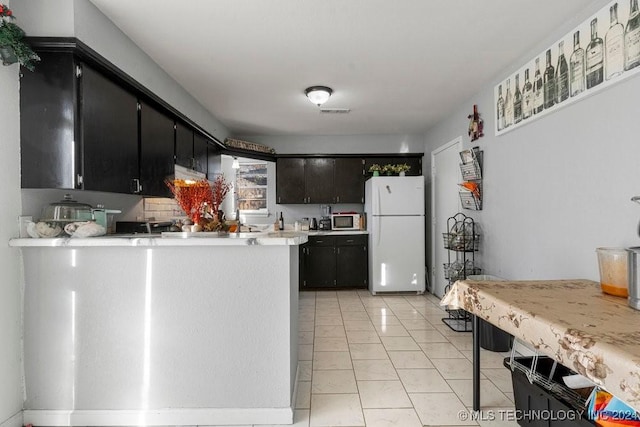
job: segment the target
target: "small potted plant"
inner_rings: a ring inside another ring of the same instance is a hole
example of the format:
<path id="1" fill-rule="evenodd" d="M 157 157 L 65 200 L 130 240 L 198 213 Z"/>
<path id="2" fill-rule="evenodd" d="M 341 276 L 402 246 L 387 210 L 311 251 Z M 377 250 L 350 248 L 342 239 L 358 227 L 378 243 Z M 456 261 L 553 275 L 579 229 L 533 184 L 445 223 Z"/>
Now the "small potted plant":
<path id="1" fill-rule="evenodd" d="M 389 176 L 393 174 L 395 171 L 394 166 L 390 164 L 387 164 L 382 167 L 382 172 Z"/>
<path id="2" fill-rule="evenodd" d="M 405 176 L 406 172 L 410 170 L 411 168 L 411 166 L 405 163 L 406 164 L 399 164 L 395 165 L 394 169 L 399 175 L 400 176 Z"/>
<path id="3" fill-rule="evenodd" d="M 382 169 L 382 167 L 378 164 L 372 164 L 369 169 L 369 172 L 372 173 L 372 176 L 379 176 Z"/>
<path id="4" fill-rule="evenodd" d="M 15 18 L 11 10 L 5 4 L 0 4 L 0 55 L 3 65 L 9 65 L 18 62 L 31 71 L 34 69 L 34 63 L 40 60 L 39 56 L 24 42 L 25 32 L 16 24 L 12 22 Z"/>

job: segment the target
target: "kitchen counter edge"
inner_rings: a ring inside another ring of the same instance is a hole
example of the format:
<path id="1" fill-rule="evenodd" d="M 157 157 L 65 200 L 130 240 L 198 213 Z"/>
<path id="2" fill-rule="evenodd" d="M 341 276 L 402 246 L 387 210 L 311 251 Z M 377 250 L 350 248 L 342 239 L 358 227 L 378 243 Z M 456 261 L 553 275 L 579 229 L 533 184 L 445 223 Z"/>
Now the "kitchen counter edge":
<path id="1" fill-rule="evenodd" d="M 273 246 L 292 246 L 304 244 L 308 241 L 308 233 L 284 232 L 276 232 L 272 233 L 231 233 L 213 236 L 198 235 L 198 233 L 173 233 L 169 236 L 127 235 L 121 235 L 81 238 L 66 237 L 58 238 L 15 238 L 9 240 L 9 246 L 14 247 L 174 247 L 197 246 L 248 246 L 252 245 Z"/>

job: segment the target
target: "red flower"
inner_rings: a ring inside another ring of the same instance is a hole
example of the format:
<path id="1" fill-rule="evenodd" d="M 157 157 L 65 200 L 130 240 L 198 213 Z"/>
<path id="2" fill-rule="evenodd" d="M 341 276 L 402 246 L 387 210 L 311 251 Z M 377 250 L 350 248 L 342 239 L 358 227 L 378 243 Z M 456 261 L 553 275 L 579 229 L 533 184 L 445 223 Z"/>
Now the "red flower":
<path id="1" fill-rule="evenodd" d="M 3 13 L 3 7 L 4 6 L 0 5 L 0 14 Z"/>
<path id="2" fill-rule="evenodd" d="M 12 15 L 12 11 L 8 9 L 6 12 L 7 17 L 8 16 L 11 16 Z"/>

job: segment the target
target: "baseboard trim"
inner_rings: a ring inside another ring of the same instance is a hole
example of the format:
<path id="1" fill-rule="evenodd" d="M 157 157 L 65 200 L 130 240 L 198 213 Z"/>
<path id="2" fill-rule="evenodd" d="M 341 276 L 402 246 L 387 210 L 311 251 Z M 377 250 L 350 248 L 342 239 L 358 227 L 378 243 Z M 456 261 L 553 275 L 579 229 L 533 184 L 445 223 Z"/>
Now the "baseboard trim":
<path id="1" fill-rule="evenodd" d="M 24 410 L 23 423 L 28 424 L 50 426 L 130 426 L 135 425 L 158 426 L 189 426 L 204 425 L 208 426 L 223 425 L 293 424 L 293 408 L 199 408 L 194 409 L 127 410 Z M 16 427 L 11 424 L 6 427 Z"/>
<path id="2" fill-rule="evenodd" d="M 23 425 L 23 412 L 24 411 L 20 410 L 12 416 L 0 423 L 0 427 L 22 427 Z"/>
<path id="3" fill-rule="evenodd" d="M 294 382 L 293 393 L 291 399 L 292 404 L 292 408 L 296 408 L 297 400 L 297 395 L 298 387 L 300 372 L 300 366 L 299 361 L 296 368 L 296 374 Z"/>

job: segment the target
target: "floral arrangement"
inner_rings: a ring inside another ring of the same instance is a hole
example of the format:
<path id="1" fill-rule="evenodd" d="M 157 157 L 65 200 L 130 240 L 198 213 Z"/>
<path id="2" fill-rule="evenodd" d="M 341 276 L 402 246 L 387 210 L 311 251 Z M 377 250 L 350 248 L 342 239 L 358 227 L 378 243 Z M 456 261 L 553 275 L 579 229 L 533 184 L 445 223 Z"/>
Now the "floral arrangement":
<path id="1" fill-rule="evenodd" d="M 394 171 L 397 173 L 406 172 L 410 170 L 411 168 L 411 166 L 405 163 L 406 164 L 396 164 L 394 167 Z"/>
<path id="2" fill-rule="evenodd" d="M 225 179 L 223 174 L 219 174 L 215 179 L 211 185 L 211 209 L 213 215 L 218 215 L 222 203 L 225 198 L 233 186 Z"/>
<path id="3" fill-rule="evenodd" d="M 394 165 L 388 164 L 387 164 L 382 167 L 382 172 L 388 174 L 386 175 L 391 175 L 394 171 L 395 173 L 395 169 Z"/>
<path id="4" fill-rule="evenodd" d="M 212 184 L 206 180 L 195 181 L 178 179 L 165 181 L 175 198 L 178 204 L 195 225 L 199 225 L 206 231 L 225 231 L 229 228 L 225 221 L 224 214 L 220 209 L 221 204 L 233 186 L 226 181 L 223 175 L 218 175 Z"/>
<path id="5" fill-rule="evenodd" d="M 15 17 L 10 9 L 5 4 L 0 4 L 0 55 L 3 65 L 9 65 L 18 62 L 31 71 L 34 71 L 34 63 L 41 59 L 23 40 L 25 33 L 18 25 L 14 23 Z"/>
<path id="6" fill-rule="evenodd" d="M 380 172 L 382 169 L 382 167 L 378 164 L 372 164 L 369 169 L 369 172 Z"/>
<path id="7" fill-rule="evenodd" d="M 201 224 L 203 217 L 203 213 L 207 204 L 212 204 L 212 192 L 209 182 L 206 180 L 193 181 L 189 180 L 176 179 L 174 180 L 166 180 L 165 182 L 174 196 L 178 204 L 188 217 L 192 220 L 194 224 Z"/>

